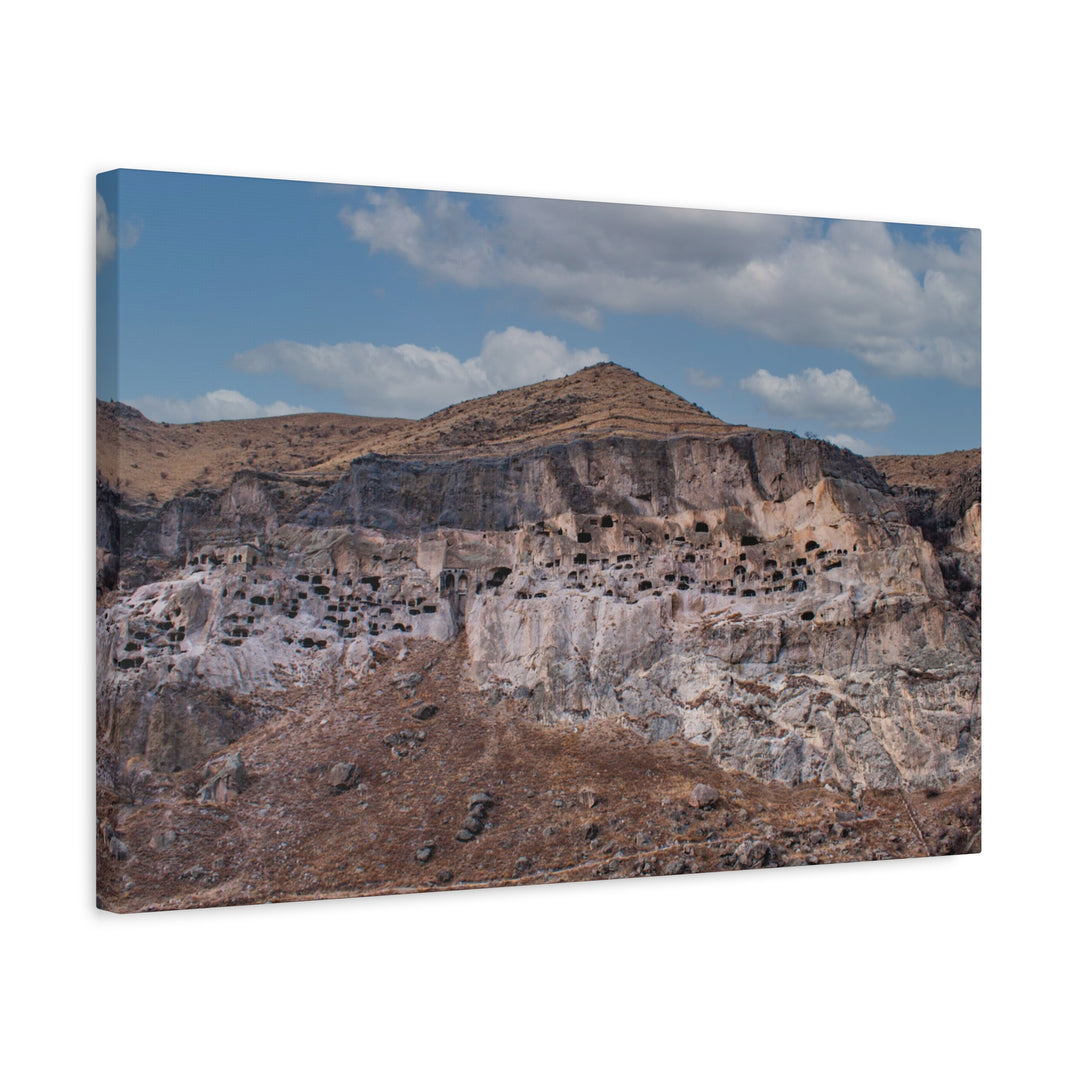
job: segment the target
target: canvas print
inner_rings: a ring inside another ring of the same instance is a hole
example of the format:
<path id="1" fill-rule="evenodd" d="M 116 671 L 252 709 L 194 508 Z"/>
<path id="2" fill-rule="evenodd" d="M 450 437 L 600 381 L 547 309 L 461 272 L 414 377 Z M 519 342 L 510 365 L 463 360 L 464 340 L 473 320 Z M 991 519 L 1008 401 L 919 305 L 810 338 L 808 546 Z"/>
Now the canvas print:
<path id="1" fill-rule="evenodd" d="M 122 170 L 97 178 L 97 905 L 127 912 L 954 855 L 980 851 L 980 233 L 975 229 Z"/>

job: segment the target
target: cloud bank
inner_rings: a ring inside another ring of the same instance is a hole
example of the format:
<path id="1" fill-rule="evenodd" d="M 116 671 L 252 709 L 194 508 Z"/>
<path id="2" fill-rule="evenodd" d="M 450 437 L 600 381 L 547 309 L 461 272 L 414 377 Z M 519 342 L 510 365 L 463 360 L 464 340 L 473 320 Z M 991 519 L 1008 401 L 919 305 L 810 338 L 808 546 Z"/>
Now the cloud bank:
<path id="1" fill-rule="evenodd" d="M 343 209 L 340 216 L 353 237 L 373 253 L 390 253 L 429 275 L 468 288 L 511 288 L 535 292 L 553 313 L 599 330 L 605 312 L 685 315 L 725 329 L 746 330 L 787 344 L 844 349 L 880 371 L 896 375 L 940 376 L 974 386 L 980 377 L 980 234 L 965 230 L 956 246 L 931 239 L 917 244 L 893 236 L 883 223 L 817 220 L 769 215 L 512 198 L 485 199 L 474 206 L 466 199 L 432 192 L 416 205 L 396 193 L 368 192 L 365 205 Z"/>
<path id="2" fill-rule="evenodd" d="M 219 389 L 190 399 L 174 398 L 165 398 L 149 395 L 133 399 L 130 403 L 151 420 L 172 423 L 184 423 L 221 420 L 247 419 L 310 412 L 309 408 L 279 401 L 266 405 L 261 405 L 237 391 L 229 389 Z"/>
<path id="3" fill-rule="evenodd" d="M 564 341 L 540 332 L 511 327 L 485 335 L 478 355 L 462 361 L 446 351 L 409 344 L 386 346 L 362 342 L 312 345 L 291 341 L 275 341 L 237 355 L 232 362 L 236 370 L 255 375 L 283 374 L 318 390 L 339 392 L 352 410 L 361 415 L 417 418 L 456 402 L 547 379 L 556 378 L 609 359 L 595 347 L 585 350 L 569 349 Z"/>
<path id="4" fill-rule="evenodd" d="M 809 368 L 800 373 L 779 377 L 762 368 L 740 382 L 740 388 L 758 397 L 771 412 L 790 417 L 826 421 L 831 425 L 879 430 L 894 422 L 895 415 L 891 406 L 879 400 L 845 368 L 826 373 L 819 368 Z"/>

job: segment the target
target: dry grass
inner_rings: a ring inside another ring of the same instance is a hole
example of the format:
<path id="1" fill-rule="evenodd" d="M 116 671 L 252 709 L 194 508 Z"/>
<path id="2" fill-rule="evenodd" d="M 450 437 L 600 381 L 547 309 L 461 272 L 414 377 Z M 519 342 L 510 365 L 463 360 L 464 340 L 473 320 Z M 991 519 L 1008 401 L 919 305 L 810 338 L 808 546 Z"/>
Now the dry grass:
<path id="1" fill-rule="evenodd" d="M 981 471 L 981 448 L 931 455 L 900 455 L 878 456 L 868 459 L 892 486 L 904 486 L 942 490 L 954 485 L 963 474 Z"/>
<path id="2" fill-rule="evenodd" d="M 729 434 L 736 429 L 676 395 L 629 370 L 611 363 L 593 366 L 560 379 L 551 380 L 457 404 L 388 434 L 382 452 L 387 454 L 430 457 L 455 457 L 480 447 L 485 453 L 502 454 L 587 436 L 600 437 L 615 435 L 661 438 L 676 434 Z"/>
<path id="3" fill-rule="evenodd" d="M 237 471 L 247 468 L 291 478 L 337 479 L 352 459 L 367 453 L 440 459 L 478 452 L 499 454 L 583 436 L 629 435 L 660 437 L 676 434 L 727 434 L 736 429 L 630 371 L 605 363 L 565 377 L 457 404 L 421 420 L 361 417 L 330 413 L 175 425 L 152 422 L 128 406 L 99 402 L 97 413 L 98 470 L 107 482 L 133 502 L 162 502 L 195 489 L 222 490 Z"/>
<path id="4" fill-rule="evenodd" d="M 517 703 L 490 704 L 474 690 L 464 673 L 463 646 L 421 642 L 403 660 L 387 659 L 356 688 L 329 695 L 322 689 L 288 691 L 276 697 L 273 718 L 235 743 L 249 771 L 249 785 L 234 804 L 201 807 L 192 796 L 200 770 L 156 778 L 157 789 L 139 807 L 126 807 L 104 794 L 98 809 L 131 851 L 126 861 L 100 856 L 99 893 L 108 909 L 127 911 L 721 870 L 736 866 L 734 852 L 745 840 L 765 840 L 783 865 L 925 855 L 925 850 L 901 799 L 890 793 L 865 793 L 860 802 L 812 784 L 793 789 L 718 770 L 704 750 L 677 738 L 651 744 L 619 725 L 545 726 L 525 718 Z M 970 791 L 966 789 L 911 801 L 932 844 Z M 484 831 L 469 844 L 455 840 L 471 794 L 488 791 L 494 800 Z M 336 761 L 357 762 L 361 786 L 334 795 L 326 776 Z M 691 810 L 686 797 L 696 782 L 709 783 L 722 794 L 714 811 Z M 392 679 L 407 670 L 425 673 L 413 697 L 407 698 Z M 385 739 L 404 729 L 423 732 L 400 757 Z M 436 703 L 439 711 L 425 722 L 410 717 L 420 702 Z M 176 832 L 176 843 L 157 851 L 150 840 L 170 829 Z M 426 864 L 416 860 L 417 849 L 431 841 L 435 850 Z"/>
<path id="5" fill-rule="evenodd" d="M 251 469 L 292 477 L 326 477 L 335 480 L 342 469 L 338 461 L 365 453 L 396 428 L 411 422 L 394 419 L 366 418 L 337 414 L 311 414 L 244 420 L 175 425 L 152 422 L 127 406 L 97 402 L 97 439 L 98 471 L 109 484 L 134 502 L 165 501 L 196 489 L 222 490 L 238 470 Z"/>

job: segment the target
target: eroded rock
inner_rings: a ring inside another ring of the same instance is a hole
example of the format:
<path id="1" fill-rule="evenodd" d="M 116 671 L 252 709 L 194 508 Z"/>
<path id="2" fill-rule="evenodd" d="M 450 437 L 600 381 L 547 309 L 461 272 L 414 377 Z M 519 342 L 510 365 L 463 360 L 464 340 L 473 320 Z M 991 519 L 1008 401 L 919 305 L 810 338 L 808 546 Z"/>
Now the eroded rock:
<path id="1" fill-rule="evenodd" d="M 359 769 L 356 763 L 346 762 L 338 762 L 331 767 L 327 776 L 327 783 L 338 793 L 345 791 L 356 784 L 359 779 Z"/>
<path id="2" fill-rule="evenodd" d="M 466 635 L 471 678 L 494 701 L 509 698 L 546 723 L 614 722 L 658 740 L 677 735 L 706 748 L 718 766 L 789 784 L 818 781 L 842 789 L 947 783 L 977 774 L 981 757 L 979 638 L 976 567 L 982 532 L 978 503 L 938 500 L 921 526 L 912 509 L 865 460 L 822 442 L 779 432 L 721 429 L 711 436 L 581 438 L 506 454 L 429 459 L 369 455 L 353 462 L 347 477 L 288 519 L 267 480 L 246 475 L 202 509 L 182 499 L 158 521 L 162 551 L 184 561 L 180 575 L 148 583 L 99 613 L 98 693 L 105 736 L 123 757 L 143 753 L 154 770 L 186 769 L 258 723 L 247 696 L 314 681 L 352 686 L 418 637 L 444 641 Z M 410 695 L 420 673 L 400 673 L 395 686 Z M 416 750 L 417 739 L 390 744 L 396 758 Z M 412 717 L 429 719 L 435 705 L 423 701 Z"/>
<path id="3" fill-rule="evenodd" d="M 196 796 L 198 803 L 226 803 L 238 797 L 243 788 L 245 777 L 245 769 L 239 752 L 225 755 L 208 763 L 204 769 L 204 782 Z"/>
<path id="4" fill-rule="evenodd" d="M 698 783 L 693 788 L 688 798 L 690 806 L 701 809 L 710 808 L 716 805 L 720 798 L 720 794 L 715 788 L 703 783 Z"/>

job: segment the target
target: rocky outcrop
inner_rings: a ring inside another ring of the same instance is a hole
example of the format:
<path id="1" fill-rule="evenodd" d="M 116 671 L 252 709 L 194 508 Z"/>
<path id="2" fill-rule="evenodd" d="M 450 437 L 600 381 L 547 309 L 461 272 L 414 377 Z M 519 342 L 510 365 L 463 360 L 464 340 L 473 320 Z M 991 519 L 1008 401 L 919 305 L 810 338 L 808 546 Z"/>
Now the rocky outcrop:
<path id="1" fill-rule="evenodd" d="M 243 788 L 246 777 L 246 772 L 239 753 L 225 755 L 207 764 L 204 770 L 204 782 L 197 793 L 197 800 L 201 803 L 226 803 L 238 797 Z"/>
<path id="2" fill-rule="evenodd" d="M 665 517 L 687 511 L 725 509 L 735 518 L 738 508 L 753 504 L 782 503 L 828 477 L 845 482 L 843 488 L 882 514 L 896 516 L 898 507 L 874 504 L 874 496 L 887 490 L 884 480 L 867 461 L 827 442 L 801 439 L 788 432 L 756 431 L 717 438 L 678 437 L 658 440 L 616 437 L 600 440 L 583 439 L 496 458 L 474 458 L 433 462 L 368 455 L 351 463 L 349 476 L 330 490 L 299 517 L 308 526 L 354 526 L 401 533 L 439 526 L 475 531 L 512 529 L 564 514 L 610 513 L 626 517 Z"/>
<path id="3" fill-rule="evenodd" d="M 96 586 L 98 597 L 116 587 L 119 578 L 121 544 L 119 515 L 117 509 L 120 500 L 118 494 L 99 476 L 96 483 Z"/>
<path id="4" fill-rule="evenodd" d="M 937 784 L 977 774 L 981 749 L 978 610 L 957 602 L 959 575 L 977 574 L 980 522 L 977 502 L 967 504 L 942 541 L 945 517 L 935 517 L 934 547 L 912 509 L 868 462 L 836 447 L 782 432 L 742 431 L 711 437 L 585 439 L 493 457 L 430 461 L 369 455 L 352 462 L 348 476 L 292 516 L 273 485 L 253 474 L 239 475 L 225 494 L 178 500 L 163 511 L 145 542 L 174 559 L 173 575 L 138 589 L 99 614 L 98 712 L 108 739 L 126 754 L 144 754 L 155 769 L 183 768 L 216 752 L 258 719 L 258 695 L 317 682 L 327 687 L 357 685 L 381 655 L 398 655 L 413 639 L 466 637 L 472 678 L 489 696 L 514 698 L 544 723 L 618 722 L 656 740 L 678 735 L 706 747 L 720 765 L 790 785 L 815 780 L 843 787 Z"/>
<path id="5" fill-rule="evenodd" d="M 977 449 L 920 457 L 883 457 L 872 459 L 892 486 L 891 491 L 909 524 L 917 528 L 933 547 L 950 600 L 955 608 L 976 619 L 980 618 L 981 604 L 981 454 Z"/>
<path id="6" fill-rule="evenodd" d="M 237 473 L 223 491 L 196 488 L 163 504 L 130 501 L 99 481 L 98 512 L 99 569 L 104 562 L 110 583 L 105 587 L 135 589 L 144 584 L 172 576 L 176 569 L 207 550 L 231 548 L 244 543 L 260 548 L 271 541 L 283 521 L 295 516 L 315 497 L 329 486 L 329 480 L 288 478 L 246 470 Z"/>
<path id="7" fill-rule="evenodd" d="M 98 722 L 101 733 L 119 757 L 143 759 L 154 771 L 171 772 L 193 767 L 210 755 L 220 752 L 258 722 L 261 710 L 246 695 L 230 693 L 194 680 L 189 683 L 154 682 L 142 676 L 117 682 L 111 679 L 98 691 Z"/>

